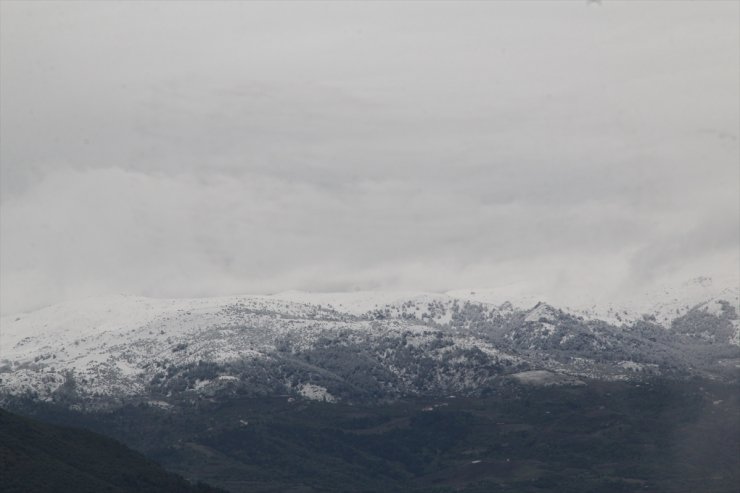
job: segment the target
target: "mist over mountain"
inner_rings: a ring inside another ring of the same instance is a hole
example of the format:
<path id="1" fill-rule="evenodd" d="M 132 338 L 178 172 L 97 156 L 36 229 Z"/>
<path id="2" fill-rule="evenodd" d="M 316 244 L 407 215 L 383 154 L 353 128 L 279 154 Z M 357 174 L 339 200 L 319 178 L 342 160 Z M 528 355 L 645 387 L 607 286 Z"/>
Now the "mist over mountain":
<path id="1" fill-rule="evenodd" d="M 735 2 L 634 3 L 573 1 L 565 4 L 500 2 L 366 4 L 200 3 L 117 3 L 101 7 L 72 3 L 2 2 L 2 103 L 0 281 L 3 315 L 77 299 L 119 293 L 164 299 L 302 291 L 402 290 L 443 292 L 474 287 L 521 291 L 562 307 L 597 293 L 608 301 L 703 274 L 715 278 L 738 272 L 738 107 L 738 7 Z"/>
<path id="2" fill-rule="evenodd" d="M 0 489 L 33 490 L 184 491 L 200 482 L 234 493 L 738 493 L 740 431 L 740 2 L 535 1 L 527 2 L 78 2 L 2 0 L 0 4 L 0 435 Z"/>

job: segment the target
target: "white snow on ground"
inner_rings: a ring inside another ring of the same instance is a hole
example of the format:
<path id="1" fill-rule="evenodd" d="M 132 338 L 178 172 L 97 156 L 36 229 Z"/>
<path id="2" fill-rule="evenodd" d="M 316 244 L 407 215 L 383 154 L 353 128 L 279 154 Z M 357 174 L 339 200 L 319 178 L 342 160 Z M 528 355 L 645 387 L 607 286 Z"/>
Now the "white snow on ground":
<path id="1" fill-rule="evenodd" d="M 734 329 L 734 334 L 731 339 L 730 343 L 735 345 L 740 346 L 740 320 L 732 320 L 732 322 Z"/>
<path id="2" fill-rule="evenodd" d="M 418 318 L 428 317 L 441 324 L 449 323 L 452 314 L 448 308 L 460 299 L 440 293 L 433 293 L 409 291 L 367 291 L 324 293 L 316 293 L 300 291 L 287 291 L 269 296 L 273 299 L 321 307 L 357 316 L 375 312 L 379 310 L 389 310 L 392 316 L 398 316 L 404 312 L 412 314 Z"/>
<path id="3" fill-rule="evenodd" d="M 544 370 L 533 370 L 517 373 L 512 375 L 514 379 L 524 384 L 540 386 L 559 385 L 582 385 L 583 382 L 571 376 L 552 372 Z"/>
<path id="4" fill-rule="evenodd" d="M 73 371 L 80 388 L 92 393 L 129 395 L 139 392 L 158 369 L 153 363 L 183 365 L 205 361 L 222 362 L 242 358 L 267 358 L 281 337 L 289 336 L 294 349 L 308 349 L 327 330 L 348 330 L 359 335 L 371 332 L 382 338 L 383 331 L 412 333 L 407 343 L 417 345 L 429 342 L 429 328 L 411 320 L 395 320 L 403 315 L 431 319 L 440 325 L 448 322 L 453 312 L 468 300 L 479 300 L 491 294 L 480 290 L 462 290 L 444 294 L 409 292 L 306 293 L 293 291 L 270 296 L 238 296 L 198 299 L 155 299 L 121 295 L 86 299 L 47 307 L 34 312 L 5 316 L 0 319 L 0 368 L 3 388 L 12 390 L 35 389 L 45 396 L 64 383 L 64 371 Z M 640 318 L 643 313 L 653 313 L 662 324 L 694 307 L 715 314 L 722 314 L 722 306 L 717 300 L 728 300 L 740 312 L 737 286 L 723 286 L 704 278 L 655 294 L 646 295 L 627 308 L 597 307 L 588 312 L 588 317 L 614 319 L 617 314 L 623 322 Z M 548 305 L 531 303 L 525 308 L 536 307 L 527 314 L 526 321 L 546 320 L 537 329 L 547 336 L 555 330 L 556 311 Z M 497 349 L 481 341 L 454 335 L 454 346 L 438 350 L 439 354 L 458 348 L 474 346 L 490 355 L 498 354 Z M 391 319 L 379 325 L 367 320 L 357 320 L 353 316 L 375 312 L 389 312 Z M 305 387 L 304 391 L 315 397 L 328 398 L 314 387 Z M 740 346 L 740 321 L 733 320 L 736 331 L 733 341 Z M 537 380 L 536 374 L 520 378 Z M 623 369 L 632 369 L 628 361 Z M 489 303 L 488 310 L 498 309 Z M 236 378 L 225 375 L 218 379 Z"/>
<path id="5" fill-rule="evenodd" d="M 530 286 L 522 282 L 520 283 L 511 283 L 494 287 L 488 287 L 464 289 L 460 289 L 448 291 L 445 294 L 453 298 L 474 302 L 490 304 L 498 306 L 506 303 L 510 303 L 515 307 L 520 309 L 527 308 L 534 306 L 541 301 L 548 301 L 544 295 L 534 293 Z"/>
<path id="6" fill-rule="evenodd" d="M 705 277 L 698 277 L 677 285 L 672 285 L 633 294 L 617 301 L 599 302 L 584 300 L 578 304 L 563 309 L 590 318 L 598 318 L 613 324 L 630 323 L 641 318 L 646 315 L 654 318 L 657 323 L 668 326 L 672 320 L 684 314 L 693 308 L 713 300 L 723 300 L 730 301 L 740 316 L 740 284 L 737 278 L 731 277 L 719 280 L 715 280 Z M 719 310 L 718 303 L 711 303 L 707 306 L 708 310 Z"/>
<path id="7" fill-rule="evenodd" d="M 699 306 L 699 310 L 700 310 L 715 316 L 722 316 L 724 312 L 723 304 L 718 301 L 720 300 L 712 300 Z"/>
<path id="8" fill-rule="evenodd" d="M 525 318 L 525 322 L 544 322 L 551 323 L 555 322 L 557 316 L 556 312 L 553 308 L 546 304 L 540 302 L 534 309 L 529 312 Z"/>
<path id="9" fill-rule="evenodd" d="M 164 401 L 156 400 L 151 400 L 146 402 L 151 406 L 166 410 L 170 410 L 174 408 L 174 406 Z"/>
<path id="10" fill-rule="evenodd" d="M 643 317 L 643 315 L 654 316 L 657 322 L 664 325 L 696 306 L 711 300 L 721 299 L 731 301 L 740 316 L 740 280 L 735 276 L 730 275 L 725 278 L 719 279 L 700 277 L 688 280 L 682 283 L 664 286 L 625 295 L 618 299 L 605 299 L 602 293 L 596 293 L 592 296 L 585 296 L 576 302 L 556 306 L 564 311 L 589 318 L 597 318 L 616 325 L 631 323 Z M 535 306 L 540 302 L 551 302 L 545 294 L 537 294 L 524 283 L 515 283 L 492 288 L 463 289 L 446 292 L 449 297 L 480 302 L 498 306 L 509 302 L 514 308 L 525 309 Z M 715 303 L 706 308 L 714 313 L 721 308 Z"/>
<path id="11" fill-rule="evenodd" d="M 238 297 L 173 300 L 117 296 L 89 299 L 48 307 L 34 312 L 1 318 L 0 367 L 12 369 L 2 374 L 2 386 L 10 392 L 34 389 L 44 394 L 52 392 L 64 382 L 63 372 L 72 371 L 80 389 L 92 394 L 109 395 L 115 394 L 128 395 L 140 392 L 156 370 L 155 363 L 193 364 L 202 359 L 216 362 L 248 357 L 264 357 L 264 349 L 273 348 L 274 339 L 280 332 L 291 328 L 290 321 L 261 334 L 248 329 L 250 325 L 275 324 L 276 318 L 259 312 L 279 310 L 286 314 L 304 315 L 316 310 L 264 297 Z"/>
<path id="12" fill-rule="evenodd" d="M 658 368 L 658 365 L 654 364 L 649 364 L 639 363 L 629 360 L 625 361 L 622 361 L 618 363 L 619 366 L 627 370 L 633 371 L 637 371 L 654 370 Z"/>
<path id="13" fill-rule="evenodd" d="M 326 388 L 313 384 L 307 383 L 299 386 L 298 393 L 302 396 L 308 399 L 312 400 L 328 402 L 336 402 L 336 398 L 330 394 Z"/>
<path id="14" fill-rule="evenodd" d="M 274 299 L 313 305 L 320 305 L 338 311 L 354 315 L 361 315 L 374 310 L 383 308 L 389 305 L 394 305 L 412 299 L 420 299 L 428 297 L 431 299 L 444 298 L 444 296 L 421 292 L 401 291 L 367 291 L 323 293 L 319 292 L 291 291 L 286 291 L 269 296 Z"/>

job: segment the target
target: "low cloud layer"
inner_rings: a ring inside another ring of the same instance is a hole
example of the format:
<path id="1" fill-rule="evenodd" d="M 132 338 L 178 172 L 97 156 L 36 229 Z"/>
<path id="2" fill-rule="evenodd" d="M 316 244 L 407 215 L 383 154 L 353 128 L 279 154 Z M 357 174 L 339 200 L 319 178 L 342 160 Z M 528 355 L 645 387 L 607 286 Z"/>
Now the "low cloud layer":
<path id="1" fill-rule="evenodd" d="M 3 2 L 2 18 L 0 292 L 3 312 L 8 313 L 78 297 L 121 292 L 152 296 L 202 296 L 299 290 L 398 289 L 439 290 L 524 283 L 533 291 L 566 301 L 597 290 L 608 296 L 694 275 L 737 276 L 740 239 L 738 129 L 740 125 L 738 4 L 729 2 L 623 3 L 358 3 L 121 3 Z"/>

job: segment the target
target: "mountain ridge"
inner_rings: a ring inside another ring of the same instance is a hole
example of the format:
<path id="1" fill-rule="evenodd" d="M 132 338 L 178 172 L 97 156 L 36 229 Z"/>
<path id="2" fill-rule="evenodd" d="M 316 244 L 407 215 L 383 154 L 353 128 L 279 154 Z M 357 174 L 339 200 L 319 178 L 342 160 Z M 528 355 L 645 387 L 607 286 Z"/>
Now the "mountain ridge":
<path id="1" fill-rule="evenodd" d="M 238 296 L 200 299 L 170 300 L 123 296 L 90 299 L 51 306 L 32 313 L 3 318 L 0 353 L 0 400 L 27 397 L 42 400 L 68 400 L 70 405 L 131 399 L 165 403 L 179 395 L 213 396 L 226 393 L 289 394 L 302 399 L 338 400 L 369 399 L 452 392 L 480 393 L 502 379 L 527 371 L 544 371 L 573 377 L 553 381 L 585 378 L 608 379 L 634 379 L 646 374 L 677 375 L 710 374 L 718 378 L 732 378 L 740 358 L 740 343 L 736 288 L 718 288 L 705 279 L 697 297 L 692 286 L 691 297 L 681 300 L 671 291 L 667 302 L 652 313 L 632 317 L 615 315 L 619 323 L 542 302 L 524 309 L 510 302 L 497 305 L 430 293 L 346 293 L 342 295 L 293 292 L 269 296 Z"/>

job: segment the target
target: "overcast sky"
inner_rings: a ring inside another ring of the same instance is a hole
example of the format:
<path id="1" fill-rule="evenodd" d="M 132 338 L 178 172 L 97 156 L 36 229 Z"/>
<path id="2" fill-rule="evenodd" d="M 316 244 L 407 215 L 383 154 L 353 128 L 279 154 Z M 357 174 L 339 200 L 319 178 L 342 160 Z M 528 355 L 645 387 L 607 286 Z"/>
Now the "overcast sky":
<path id="1" fill-rule="evenodd" d="M 257 3 L 253 2 L 1 2 L 1 178 L 0 295 L 4 314 L 80 297 L 118 293 L 163 297 L 199 296 L 303 290 L 407 289 L 436 291 L 512 284 L 563 300 L 587 293 L 620 293 L 699 275 L 736 276 L 739 268 L 740 2 L 576 2 Z"/>

